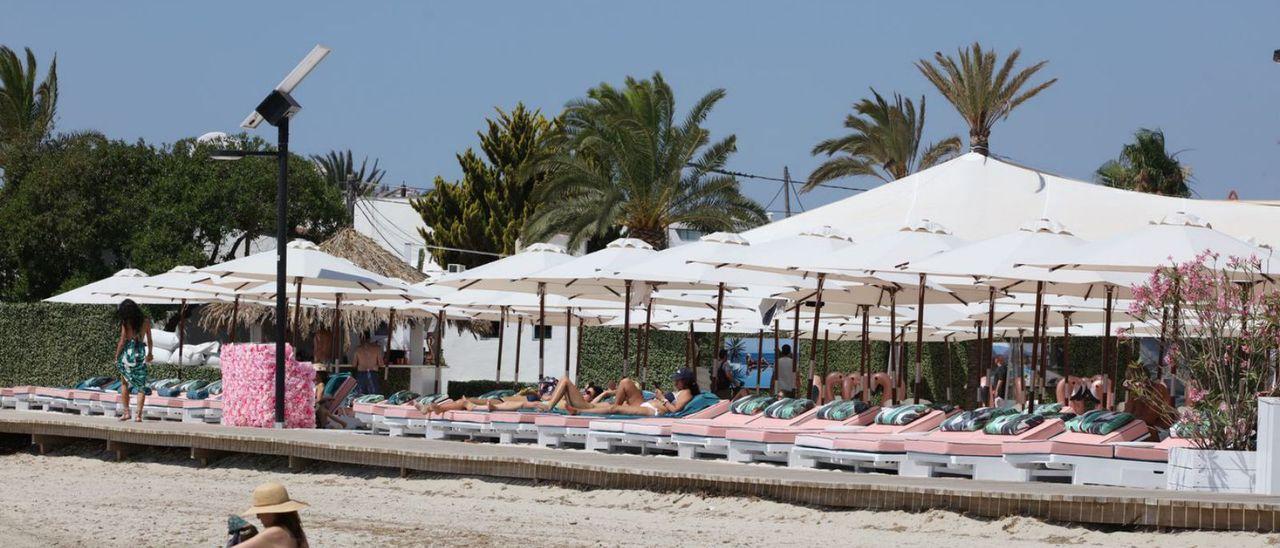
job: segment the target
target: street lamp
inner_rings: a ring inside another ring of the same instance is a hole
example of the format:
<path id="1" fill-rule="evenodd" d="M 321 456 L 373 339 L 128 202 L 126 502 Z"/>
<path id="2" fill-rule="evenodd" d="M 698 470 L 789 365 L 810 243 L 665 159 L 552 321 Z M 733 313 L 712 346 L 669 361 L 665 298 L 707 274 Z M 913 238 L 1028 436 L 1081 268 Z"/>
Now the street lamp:
<path id="1" fill-rule="evenodd" d="M 275 426 L 283 429 L 285 420 L 285 385 L 286 381 L 285 350 L 287 312 L 286 263 L 287 237 L 286 229 L 289 120 L 300 110 L 300 106 L 291 96 L 292 91 L 331 50 L 323 45 L 316 45 L 307 55 L 266 97 L 242 123 L 241 128 L 255 129 L 264 121 L 278 129 L 278 143 L 275 151 L 258 151 L 224 150 L 214 152 L 210 158 L 218 160 L 236 160 L 251 156 L 275 156 L 278 162 L 276 230 L 277 271 L 276 286 Z"/>

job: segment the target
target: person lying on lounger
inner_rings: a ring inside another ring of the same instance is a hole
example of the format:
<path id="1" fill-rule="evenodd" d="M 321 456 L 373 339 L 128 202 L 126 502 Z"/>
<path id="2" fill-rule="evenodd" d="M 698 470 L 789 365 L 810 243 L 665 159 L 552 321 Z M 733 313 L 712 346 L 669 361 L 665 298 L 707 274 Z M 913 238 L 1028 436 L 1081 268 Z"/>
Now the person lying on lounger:
<path id="1" fill-rule="evenodd" d="M 591 414 L 649 416 L 656 416 L 681 412 L 700 392 L 695 373 L 688 369 L 679 369 L 672 375 L 675 391 L 671 400 L 659 393 L 653 398 L 646 401 L 643 393 L 635 383 L 629 379 L 620 380 L 618 393 L 613 403 L 593 403 L 586 405 L 571 400 L 564 408 L 567 413 L 572 414 L 586 413 Z"/>

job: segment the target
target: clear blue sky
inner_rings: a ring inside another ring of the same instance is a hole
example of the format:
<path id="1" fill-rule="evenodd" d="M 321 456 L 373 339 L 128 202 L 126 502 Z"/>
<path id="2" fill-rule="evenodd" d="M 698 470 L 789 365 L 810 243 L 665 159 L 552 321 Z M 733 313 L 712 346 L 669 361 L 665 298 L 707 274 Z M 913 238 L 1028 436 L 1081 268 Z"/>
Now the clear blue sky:
<path id="1" fill-rule="evenodd" d="M 1003 52 L 1021 46 L 1025 60 L 1050 59 L 1043 73 L 1061 81 L 994 129 L 993 152 L 1064 175 L 1086 179 L 1140 127 L 1160 127 L 1194 172 L 1196 192 L 1202 197 L 1219 198 L 1235 188 L 1246 198 L 1280 198 L 1280 67 L 1270 57 L 1280 45 L 1280 5 L 1275 2 L 626 2 L 222 2 L 8 2 L 0 19 L 0 44 L 33 48 L 45 64 L 57 52 L 61 86 L 59 130 L 98 129 L 114 137 L 164 142 L 213 130 L 232 131 L 253 106 L 317 42 L 333 47 L 333 53 L 295 94 L 305 108 L 294 123 L 293 149 L 310 154 L 341 147 L 382 159 L 389 181 L 427 187 L 437 174 L 452 178 L 460 173 L 453 155 L 476 143 L 475 133 L 494 107 L 511 108 L 518 100 L 552 114 L 594 84 L 663 71 L 684 106 L 715 86 L 729 91 L 707 124 L 716 135 L 737 134 L 739 148 L 732 169 L 778 176 L 785 164 L 801 178 L 819 162 L 808 154 L 815 141 L 842 133 L 841 120 L 868 88 L 928 96 L 928 135 L 966 134 L 961 120 L 911 65 L 917 59 L 978 40 Z M 767 204 L 778 186 L 745 181 L 749 194 Z M 818 191 L 801 198 L 808 207 L 848 195 L 840 191 Z"/>

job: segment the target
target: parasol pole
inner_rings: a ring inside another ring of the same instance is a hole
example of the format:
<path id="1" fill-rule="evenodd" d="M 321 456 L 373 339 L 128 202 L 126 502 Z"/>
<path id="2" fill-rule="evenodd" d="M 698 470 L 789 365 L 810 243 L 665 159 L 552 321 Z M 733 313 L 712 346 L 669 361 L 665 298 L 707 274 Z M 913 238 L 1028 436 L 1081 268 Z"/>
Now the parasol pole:
<path id="1" fill-rule="evenodd" d="M 546 324 L 545 309 L 546 287 L 545 282 L 538 282 L 539 309 L 538 326 L 534 329 L 538 339 L 538 378 L 540 383 L 545 374 L 545 342 L 547 337 L 545 336 Z"/>
<path id="2" fill-rule="evenodd" d="M 649 368 L 649 353 L 652 315 L 653 299 L 651 293 L 646 306 L 645 319 L 645 323 L 643 328 L 644 340 L 642 358 L 642 367 L 641 378 L 643 382 L 647 384 Z"/>
<path id="3" fill-rule="evenodd" d="M 436 331 L 434 349 L 434 366 L 435 370 L 434 387 L 433 392 L 439 395 L 442 385 L 441 379 L 442 373 L 442 357 L 443 355 L 442 342 L 444 332 L 445 312 L 443 308 L 437 313 Z"/>
<path id="4" fill-rule="evenodd" d="M 518 320 L 516 337 L 517 337 L 515 350 L 514 377 L 514 382 L 519 383 L 519 374 L 521 353 L 523 316 L 519 316 Z M 536 381 L 541 382 L 540 378 Z"/>
<path id="5" fill-rule="evenodd" d="M 816 358 L 818 347 L 818 333 L 820 322 L 822 303 L 822 295 L 825 278 L 825 273 L 819 273 L 817 276 L 817 285 L 815 295 L 815 307 L 813 325 L 811 331 L 811 346 L 809 357 L 808 378 L 813 379 L 815 374 Z M 811 392 L 812 388 L 807 391 Z"/>
<path id="6" fill-rule="evenodd" d="M 897 347 L 894 340 L 897 333 L 896 312 L 896 288 L 889 288 L 890 301 L 889 362 L 887 371 L 890 377 L 889 398 L 891 404 L 896 405 L 898 402 L 896 365 L 897 367 Z"/>
<path id="7" fill-rule="evenodd" d="M 582 341 L 585 322 L 583 318 L 579 317 L 575 357 L 574 381 L 576 384 L 578 373 L 580 375 L 582 354 Z"/>
<path id="8" fill-rule="evenodd" d="M 622 369 L 621 374 L 621 378 L 626 378 L 628 369 L 630 346 L 629 338 L 632 285 L 632 280 L 624 280 L 624 319 Z"/>
<path id="9" fill-rule="evenodd" d="M 1108 409 L 1113 409 L 1115 392 L 1115 373 L 1118 368 L 1113 364 L 1112 333 L 1112 312 L 1114 304 L 1114 288 L 1109 283 L 1105 288 L 1104 329 L 1103 362 L 1104 386 L 1106 390 L 1104 397 L 1104 403 Z"/>
<path id="10" fill-rule="evenodd" d="M 870 399 L 871 381 L 871 376 L 869 364 L 870 352 L 869 329 L 869 305 L 862 305 L 861 348 L 861 367 L 863 380 L 862 389 L 862 400 L 869 403 Z"/>
<path id="11" fill-rule="evenodd" d="M 572 309 L 566 305 L 565 314 L 565 318 L 566 322 L 565 327 L 566 331 L 565 336 L 565 360 L 564 379 L 569 379 L 571 372 L 571 341 L 570 332 L 572 329 Z"/>
<path id="12" fill-rule="evenodd" d="M 760 390 L 762 379 L 763 363 L 764 332 L 762 328 L 758 330 L 758 341 L 757 364 L 757 375 L 755 391 L 758 394 Z"/>
<path id="13" fill-rule="evenodd" d="M 800 376 L 800 372 L 798 364 L 797 365 L 794 358 L 799 356 L 800 352 L 799 344 L 801 340 L 800 325 L 801 310 L 803 302 L 798 300 L 796 301 L 794 309 L 794 320 L 792 337 L 795 343 L 795 349 L 792 357 L 793 363 L 793 375 L 795 386 L 796 395 L 799 396 Z"/>
<path id="14" fill-rule="evenodd" d="M 995 311 L 996 290 L 994 286 L 989 286 L 989 294 L 986 347 L 988 360 L 987 365 L 989 371 L 988 376 L 995 371 L 994 341 Z M 993 393 L 991 400 L 993 406 L 998 382 L 1005 379 L 989 379 L 989 385 Z"/>
<path id="15" fill-rule="evenodd" d="M 951 345 L 949 339 L 952 335 L 948 334 L 944 336 L 944 347 L 946 363 L 946 374 L 947 378 L 946 395 L 947 402 L 953 402 L 953 387 L 952 366 Z"/>
<path id="16" fill-rule="evenodd" d="M 721 281 L 717 286 L 716 315 L 715 320 L 713 352 L 711 357 L 713 365 L 718 360 L 719 353 L 722 347 L 722 328 L 721 324 L 723 316 L 723 307 L 725 288 L 725 284 Z M 711 370 L 712 385 L 716 386 L 716 370 Z"/>
<path id="17" fill-rule="evenodd" d="M 914 395 L 914 403 L 918 404 L 920 399 L 922 374 L 923 341 L 925 294 L 926 274 L 920 272 L 919 277 L 919 282 L 917 304 L 917 317 L 915 351 L 915 374 L 913 391 Z"/>
<path id="18" fill-rule="evenodd" d="M 507 306 L 500 306 L 500 317 L 498 329 L 498 344 L 496 366 L 495 382 L 501 382 L 501 373 L 503 353 Z"/>

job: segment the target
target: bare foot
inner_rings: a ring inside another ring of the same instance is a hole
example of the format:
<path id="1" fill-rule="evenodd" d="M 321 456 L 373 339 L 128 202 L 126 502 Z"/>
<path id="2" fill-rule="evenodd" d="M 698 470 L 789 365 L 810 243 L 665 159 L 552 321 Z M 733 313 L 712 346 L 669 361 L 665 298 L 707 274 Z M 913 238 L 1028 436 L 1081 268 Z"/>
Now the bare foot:
<path id="1" fill-rule="evenodd" d="M 493 412 L 496 411 L 496 407 L 493 401 L 494 400 L 488 400 L 484 403 L 486 407 L 489 412 Z"/>
<path id="2" fill-rule="evenodd" d="M 119 421 L 123 422 L 128 421 L 131 419 L 131 415 L 129 413 L 125 413 L 119 417 L 118 420 Z"/>

